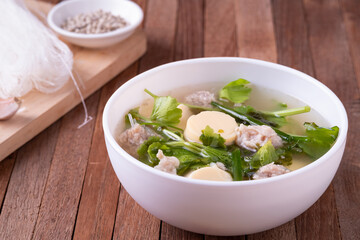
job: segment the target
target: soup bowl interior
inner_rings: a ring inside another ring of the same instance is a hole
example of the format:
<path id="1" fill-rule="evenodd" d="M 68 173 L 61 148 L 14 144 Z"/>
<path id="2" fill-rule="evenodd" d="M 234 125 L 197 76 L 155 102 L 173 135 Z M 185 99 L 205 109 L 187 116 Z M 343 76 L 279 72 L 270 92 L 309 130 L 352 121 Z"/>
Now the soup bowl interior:
<path id="1" fill-rule="evenodd" d="M 341 160 L 345 145 L 347 130 L 347 117 L 343 105 L 333 92 L 320 82 L 305 74 L 290 68 L 276 64 L 258 60 L 239 58 L 203 58 L 176 62 L 160 66 L 136 76 L 118 89 L 109 100 L 104 110 L 103 119 L 103 126 L 108 153 L 115 172 L 121 183 L 134 200 L 149 212 L 158 218 L 170 224 L 183 229 L 204 234 L 217 235 L 243 235 L 266 230 L 280 225 L 298 216 L 313 204 L 324 192 L 333 178 Z M 117 137 L 124 127 L 124 117 L 130 109 L 140 105 L 148 96 L 144 91 L 145 88 L 156 94 L 175 92 L 177 89 L 190 88 L 195 85 L 216 83 L 220 86 L 239 78 L 248 79 L 253 85 L 282 92 L 298 99 L 316 111 L 332 126 L 337 125 L 340 129 L 338 139 L 332 148 L 321 158 L 302 168 L 287 174 L 267 179 L 237 182 L 219 182 L 190 179 L 165 173 L 152 168 L 140 162 L 125 152 L 116 142 Z"/>

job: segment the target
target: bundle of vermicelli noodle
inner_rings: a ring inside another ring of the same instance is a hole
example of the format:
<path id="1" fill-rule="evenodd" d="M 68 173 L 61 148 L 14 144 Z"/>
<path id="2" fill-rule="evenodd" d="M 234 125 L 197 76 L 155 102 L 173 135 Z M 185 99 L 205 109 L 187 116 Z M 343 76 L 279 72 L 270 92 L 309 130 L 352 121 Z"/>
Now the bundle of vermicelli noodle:
<path id="1" fill-rule="evenodd" d="M 23 96 L 33 89 L 46 93 L 50 93 L 58 90 L 66 83 L 70 75 L 73 63 L 73 55 L 67 45 L 62 42 L 46 27 L 22 4 L 14 0 L 0 0 L 0 99 Z"/>

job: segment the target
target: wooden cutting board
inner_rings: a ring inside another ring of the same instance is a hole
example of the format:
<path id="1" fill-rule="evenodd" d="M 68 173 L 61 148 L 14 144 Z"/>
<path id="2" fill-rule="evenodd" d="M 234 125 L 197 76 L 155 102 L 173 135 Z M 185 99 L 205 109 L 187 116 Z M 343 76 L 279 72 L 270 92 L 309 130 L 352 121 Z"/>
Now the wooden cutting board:
<path id="1" fill-rule="evenodd" d="M 35 91 L 33 91 L 21 98 L 22 104 L 20 109 L 12 119 L 5 121 L 0 121 L 0 161 L 46 128 L 82 101 L 72 81 L 70 81 L 61 89 L 55 93 L 49 94 L 45 94 Z M 118 44 L 105 49 L 99 49 L 95 50 L 78 47 L 69 44 L 74 56 L 74 62 L 73 71 L 81 91 L 85 98 L 93 93 L 111 79 L 117 75 L 144 54 L 146 50 L 146 38 L 144 32 L 139 28 L 133 35 Z M 35 8 L 46 14 L 51 9 L 52 5 L 41 2 L 30 2 L 30 9 Z M 82 123 L 73 123 L 77 125 Z"/>

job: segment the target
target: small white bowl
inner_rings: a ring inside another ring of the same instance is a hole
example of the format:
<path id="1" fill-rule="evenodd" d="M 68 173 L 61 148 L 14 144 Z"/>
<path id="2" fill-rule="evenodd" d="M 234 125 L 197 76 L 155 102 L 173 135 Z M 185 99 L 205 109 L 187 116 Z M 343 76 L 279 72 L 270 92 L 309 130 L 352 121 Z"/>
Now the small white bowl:
<path id="1" fill-rule="evenodd" d="M 101 48 L 113 45 L 129 37 L 141 23 L 143 19 L 143 11 L 137 4 L 131 1 L 123 0 L 72 0 L 62 2 L 54 6 L 48 14 L 47 21 L 50 27 L 65 40 L 76 45 L 91 48 Z M 100 10 L 109 11 L 114 15 L 119 15 L 127 21 L 128 25 L 124 27 L 110 32 L 97 34 L 86 34 L 70 32 L 61 28 L 67 18 L 76 16 L 81 13 L 88 13 Z"/>
<path id="2" fill-rule="evenodd" d="M 174 226 L 195 232 L 212 235 L 240 235 L 263 231 L 280 225 L 287 222 L 301 214 L 319 199 L 331 182 L 341 161 L 345 146 L 348 127 L 347 115 L 344 106 L 334 93 L 324 85 L 310 76 L 293 69 L 277 64 L 252 59 L 240 58 L 203 58 L 176 62 L 160 66 L 138 75 L 120 87 L 111 97 L 106 104 L 103 115 L 103 127 L 108 153 L 114 169 L 122 185 L 137 203 L 155 216 Z M 124 127 L 124 117 L 130 109 L 140 105 L 147 95 L 144 91 L 145 88 L 159 94 L 182 88 L 200 84 L 211 84 L 218 83 L 222 85 L 239 78 L 245 78 L 255 85 L 283 92 L 298 99 L 316 111 L 327 120 L 330 126 L 338 126 L 340 130 L 337 140 L 331 149 L 319 159 L 302 168 L 283 175 L 266 179 L 247 181 L 220 182 L 191 179 L 166 173 L 150 167 L 135 159 L 122 149 L 115 140 L 119 127 Z"/>

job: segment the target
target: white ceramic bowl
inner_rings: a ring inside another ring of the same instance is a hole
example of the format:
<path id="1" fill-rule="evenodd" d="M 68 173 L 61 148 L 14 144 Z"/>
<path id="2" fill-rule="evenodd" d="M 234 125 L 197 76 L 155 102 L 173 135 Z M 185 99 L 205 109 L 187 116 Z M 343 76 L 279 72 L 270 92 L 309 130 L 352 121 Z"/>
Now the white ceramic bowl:
<path id="1" fill-rule="evenodd" d="M 296 70 L 277 64 L 257 60 L 241 58 L 203 58 L 176 62 L 160 66 L 143 73 L 133 78 L 118 89 L 107 102 L 103 115 L 103 126 L 108 153 L 114 169 L 121 183 L 136 202 L 153 215 L 172 225 L 187 230 L 200 233 L 214 235 L 237 235 L 248 234 L 273 228 L 289 221 L 302 213 L 312 205 L 323 194 L 335 175 L 343 154 L 347 136 L 348 122 L 346 112 L 343 105 L 333 92 L 320 82 L 309 76 Z M 193 84 L 219 82 L 226 83 L 239 78 L 245 78 L 254 84 L 282 91 L 297 98 L 310 106 L 321 114 L 330 124 L 339 126 L 340 130 L 336 143 L 323 157 L 300 169 L 287 174 L 267 179 L 237 182 L 219 182 L 190 179 L 162 172 L 147 166 L 129 155 L 117 144 L 114 137 L 118 125 L 123 128 L 124 116 L 131 108 L 139 105 L 146 96 L 143 90 L 147 88 L 154 93 L 161 93 L 173 89 L 192 86 Z"/>
<path id="2" fill-rule="evenodd" d="M 141 23 L 143 19 L 143 11 L 137 4 L 131 1 L 123 0 L 73 0 L 62 2 L 53 7 L 49 13 L 47 19 L 49 26 L 58 34 L 63 38 L 71 43 L 81 46 L 91 48 L 101 48 L 113 45 L 125 39 L 130 36 Z M 89 13 L 100 9 L 110 12 L 115 15 L 120 15 L 130 24 L 125 27 L 110 32 L 98 34 L 84 34 L 67 31 L 61 28 L 61 26 L 67 18 L 72 17 L 81 13 Z"/>

